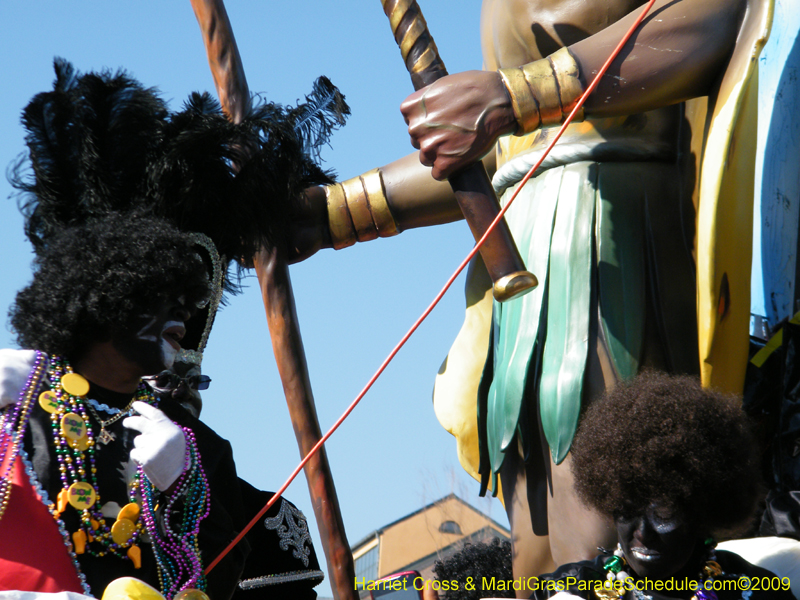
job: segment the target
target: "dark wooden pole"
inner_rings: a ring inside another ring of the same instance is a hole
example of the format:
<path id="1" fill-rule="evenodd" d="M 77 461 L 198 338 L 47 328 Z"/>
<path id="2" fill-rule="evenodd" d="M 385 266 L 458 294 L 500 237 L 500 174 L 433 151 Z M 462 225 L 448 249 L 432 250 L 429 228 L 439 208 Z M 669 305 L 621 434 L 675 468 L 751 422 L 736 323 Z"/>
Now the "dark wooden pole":
<path id="1" fill-rule="evenodd" d="M 301 456 L 305 456 L 321 437 L 295 305 L 287 263 L 279 250 L 262 249 L 253 260 L 261 290 L 274 353 Z M 336 600 L 357 599 L 358 595 L 354 588 L 355 574 L 353 558 L 347 540 L 333 480 L 324 447 L 309 460 L 304 469 L 327 563 L 332 590 Z M 250 107 L 250 96 L 242 63 L 227 14 L 222 0 L 191 0 L 203 37 L 211 70 L 223 110 L 233 122 L 240 122 Z"/>

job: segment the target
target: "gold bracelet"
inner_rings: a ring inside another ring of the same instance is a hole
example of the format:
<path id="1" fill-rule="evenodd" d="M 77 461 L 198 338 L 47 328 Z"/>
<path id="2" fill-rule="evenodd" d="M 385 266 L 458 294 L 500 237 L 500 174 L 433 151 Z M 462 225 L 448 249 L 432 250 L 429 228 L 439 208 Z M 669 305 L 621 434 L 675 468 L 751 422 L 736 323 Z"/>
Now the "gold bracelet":
<path id="1" fill-rule="evenodd" d="M 330 233 L 333 247 L 338 250 L 352 245 L 356 242 L 355 231 L 347 206 L 344 190 L 340 183 L 335 183 L 324 187 L 327 200 L 327 208 Z"/>
<path id="2" fill-rule="evenodd" d="M 585 90 L 580 78 L 580 69 L 575 59 L 565 46 L 549 56 L 558 85 L 563 118 L 566 118 L 572 111 Z M 582 107 L 575 117 L 574 121 L 582 121 L 584 117 L 584 112 Z"/>
<path id="3" fill-rule="evenodd" d="M 375 168 L 358 177 L 330 185 L 325 188 L 327 200 L 330 233 L 334 248 L 339 249 L 353 245 L 356 241 L 363 242 L 382 237 L 397 235 L 400 231 L 392 214 L 387 200 L 380 170 Z"/>
<path id="4" fill-rule="evenodd" d="M 561 124 L 571 111 L 584 91 L 579 76 L 579 66 L 566 46 L 546 58 L 529 63 L 519 68 L 500 69 L 499 73 L 509 94 L 518 126 L 517 136 L 529 133 L 540 127 Z M 584 113 L 582 108 L 573 120 L 583 120 Z"/>

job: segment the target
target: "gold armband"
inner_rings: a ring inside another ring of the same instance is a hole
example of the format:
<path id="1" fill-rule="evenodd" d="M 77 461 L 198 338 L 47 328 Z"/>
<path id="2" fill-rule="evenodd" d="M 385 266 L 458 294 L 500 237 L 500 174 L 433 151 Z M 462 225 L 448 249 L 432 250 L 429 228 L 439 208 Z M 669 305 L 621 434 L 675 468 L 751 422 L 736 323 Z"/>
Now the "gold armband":
<path id="1" fill-rule="evenodd" d="M 338 250 L 353 245 L 356 241 L 363 242 L 372 240 L 378 237 L 388 237 L 399 234 L 399 230 L 392 214 L 386 198 L 382 177 L 379 169 L 374 169 L 358 177 L 326 186 L 325 188 L 329 221 L 329 228 L 334 248 Z"/>
<path id="2" fill-rule="evenodd" d="M 529 63 L 519 68 L 500 69 L 499 73 L 509 94 L 518 127 L 517 135 L 522 135 L 533 131 L 540 127 L 556 125 L 562 123 L 572 110 L 583 93 L 583 86 L 579 77 L 579 66 L 567 48 L 565 47 L 546 58 Z M 575 120 L 582 120 L 584 116 L 582 108 L 576 115 Z"/>

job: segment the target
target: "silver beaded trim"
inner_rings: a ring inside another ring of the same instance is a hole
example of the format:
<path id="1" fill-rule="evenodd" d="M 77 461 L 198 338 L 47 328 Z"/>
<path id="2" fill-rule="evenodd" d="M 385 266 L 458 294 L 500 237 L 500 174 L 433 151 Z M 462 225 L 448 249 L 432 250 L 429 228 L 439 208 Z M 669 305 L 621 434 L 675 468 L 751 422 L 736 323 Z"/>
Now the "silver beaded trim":
<path id="1" fill-rule="evenodd" d="M 243 590 L 253 589 L 267 586 L 300 581 L 317 579 L 321 582 L 324 578 L 324 573 L 320 570 L 310 570 L 306 571 L 299 571 L 289 572 L 282 574 L 269 575 L 240 581 L 239 588 Z"/>
<path id="2" fill-rule="evenodd" d="M 293 556 L 302 561 L 304 566 L 308 567 L 312 541 L 306 520 L 302 512 L 281 497 L 281 506 L 277 516 L 264 519 L 264 526 L 269 530 L 275 530 L 280 539 L 279 545 L 282 550 L 286 551 L 290 546 L 294 547 Z"/>
<path id="3" fill-rule="evenodd" d="M 211 294 L 208 304 L 208 315 L 200 341 L 196 349 L 181 349 L 178 354 L 177 361 L 200 365 L 202 361 L 203 354 L 218 309 L 222 298 L 225 272 L 223 268 L 223 260 L 213 242 L 207 235 L 198 232 L 194 232 L 189 235 L 193 242 L 207 251 L 212 264 L 212 272 L 210 280 L 211 288 Z"/>
<path id="4" fill-rule="evenodd" d="M 80 568 L 76 554 L 74 552 L 71 537 L 62 520 L 60 518 L 54 520 L 58 527 L 67 551 L 71 558 L 85 595 L 91 596 L 91 589 L 83 573 Z M 21 447 L 19 451 L 19 456 L 22 460 L 30 483 L 40 497 L 43 504 L 47 509 L 52 504 L 46 491 L 41 485 L 25 450 Z"/>

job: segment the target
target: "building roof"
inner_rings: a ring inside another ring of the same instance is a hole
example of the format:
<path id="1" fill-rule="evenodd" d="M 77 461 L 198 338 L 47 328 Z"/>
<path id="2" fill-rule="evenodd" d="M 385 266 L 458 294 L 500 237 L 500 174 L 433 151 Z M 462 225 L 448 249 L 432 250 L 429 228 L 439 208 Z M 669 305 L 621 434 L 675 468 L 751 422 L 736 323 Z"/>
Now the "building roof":
<path id="1" fill-rule="evenodd" d="M 510 536 L 509 530 L 505 527 L 453 493 L 432 502 L 425 506 L 387 524 L 382 527 L 371 532 L 360 540 L 355 544 L 351 546 L 351 550 L 355 553 L 360 547 L 372 542 L 375 538 L 396 525 L 446 502 L 452 500 L 456 500 L 464 506 L 487 520 L 498 529 L 506 534 L 506 536 Z"/>

